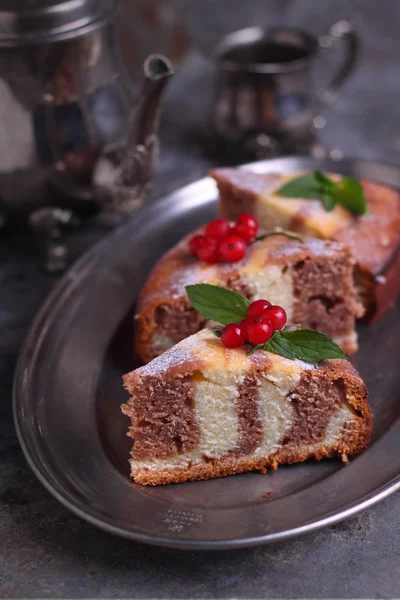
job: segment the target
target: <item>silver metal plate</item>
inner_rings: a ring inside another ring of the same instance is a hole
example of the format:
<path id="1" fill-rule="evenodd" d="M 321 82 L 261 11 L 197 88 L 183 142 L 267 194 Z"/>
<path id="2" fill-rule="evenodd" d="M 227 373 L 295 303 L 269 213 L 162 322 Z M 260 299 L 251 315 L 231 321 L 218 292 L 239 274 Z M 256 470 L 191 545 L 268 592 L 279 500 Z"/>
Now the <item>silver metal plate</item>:
<path id="1" fill-rule="evenodd" d="M 128 456 L 131 443 L 125 435 L 129 420 L 120 413 L 120 404 L 128 398 L 121 384 L 121 375 L 134 367 L 132 355 L 132 312 L 136 297 L 156 260 L 185 234 L 215 215 L 216 190 L 213 182 L 207 178 L 184 188 L 141 210 L 133 221 L 94 247 L 75 264 L 52 293 L 34 321 L 21 354 L 16 374 L 14 394 L 15 421 L 21 445 L 34 472 L 50 492 L 77 515 L 108 531 L 128 538 L 166 546 L 207 549 L 240 547 L 282 540 L 309 532 L 348 517 L 380 500 L 400 487 L 400 369 L 400 330 L 399 307 L 388 312 L 376 325 L 359 327 L 361 349 L 352 361 L 367 383 L 374 417 L 374 431 L 371 447 L 347 466 L 338 461 L 313 461 L 285 467 L 265 475 L 251 473 L 210 481 L 147 487 L 133 484 L 128 478 Z M 282 158 L 251 165 L 254 169 L 266 172 L 291 172 L 303 169 L 320 169 L 372 179 L 400 189 L 400 169 L 354 161 L 316 161 L 309 158 Z"/>

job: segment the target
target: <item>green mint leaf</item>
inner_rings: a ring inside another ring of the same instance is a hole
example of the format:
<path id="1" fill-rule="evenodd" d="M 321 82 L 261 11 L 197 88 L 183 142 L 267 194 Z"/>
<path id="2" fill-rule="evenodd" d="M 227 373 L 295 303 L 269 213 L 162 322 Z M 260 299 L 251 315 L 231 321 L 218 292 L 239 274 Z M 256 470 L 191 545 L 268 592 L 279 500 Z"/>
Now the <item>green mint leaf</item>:
<path id="1" fill-rule="evenodd" d="M 289 344 L 293 353 L 296 358 L 308 362 L 315 363 L 327 359 L 335 359 L 346 358 L 346 356 L 336 343 L 326 335 L 318 331 L 310 329 L 304 329 L 292 331 L 282 332 L 281 335 Z"/>
<path id="2" fill-rule="evenodd" d="M 304 329 L 291 331 L 285 328 L 281 331 L 275 332 L 269 341 L 262 345 L 255 346 L 250 350 L 249 354 L 261 349 L 280 355 L 291 360 L 299 359 L 306 362 L 315 363 L 328 359 L 345 359 L 346 356 L 333 340 L 324 334 L 315 330 Z"/>
<path id="3" fill-rule="evenodd" d="M 363 215 L 367 213 L 367 204 L 362 187 L 359 181 L 350 177 L 343 177 L 343 179 L 337 184 L 336 199 L 343 207 L 354 214 Z"/>
<path id="4" fill-rule="evenodd" d="M 324 207 L 327 212 L 331 212 L 334 208 L 336 205 L 336 200 L 334 195 L 323 193 L 320 198 L 322 203 Z"/>
<path id="5" fill-rule="evenodd" d="M 218 286 L 207 284 L 186 285 L 185 289 L 194 308 L 201 314 L 209 320 L 215 321 L 224 325 L 241 322 L 247 315 L 247 309 L 250 304 L 249 300 L 239 293 Z"/>
<path id="6" fill-rule="evenodd" d="M 319 182 L 321 186 L 326 193 L 334 193 L 336 189 L 336 183 L 333 181 L 328 177 L 322 173 L 318 171 L 314 171 L 314 175 L 315 179 Z"/>
<path id="7" fill-rule="evenodd" d="M 303 243 L 303 239 L 297 236 L 292 235 L 287 233 L 283 231 L 273 231 L 275 232 L 270 232 L 255 238 L 253 241 L 249 242 L 248 246 L 249 245 L 253 243 L 258 241 L 262 241 L 268 238 L 268 237 L 277 236 L 284 236 L 290 239 Z"/>
<path id="8" fill-rule="evenodd" d="M 365 215 L 368 211 L 367 204 L 362 187 L 359 181 L 350 177 L 343 177 L 341 181 L 336 183 L 319 171 L 314 172 L 301 176 L 290 181 L 275 192 L 278 195 L 289 198 L 320 199 L 326 211 L 329 212 L 339 203 L 351 213 L 359 215 Z"/>
<path id="9" fill-rule="evenodd" d="M 324 185 L 321 181 L 318 172 L 313 172 L 293 179 L 275 191 L 275 194 L 288 198 L 319 198 L 324 189 Z"/>
<path id="10" fill-rule="evenodd" d="M 263 345 L 263 349 L 282 356 L 289 359 L 294 360 L 296 357 L 289 341 L 285 338 L 285 334 L 280 332 L 275 332 L 269 341 Z"/>
<path id="11" fill-rule="evenodd" d="M 216 329 L 212 330 L 212 331 L 217 338 L 221 338 L 222 332 L 221 330 L 217 330 Z"/>

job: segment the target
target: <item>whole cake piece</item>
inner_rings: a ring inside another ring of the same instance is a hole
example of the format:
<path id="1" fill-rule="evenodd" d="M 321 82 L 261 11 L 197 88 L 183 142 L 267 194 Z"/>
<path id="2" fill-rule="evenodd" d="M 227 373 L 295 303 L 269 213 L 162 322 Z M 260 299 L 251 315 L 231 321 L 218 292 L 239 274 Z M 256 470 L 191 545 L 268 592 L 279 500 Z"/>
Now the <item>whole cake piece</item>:
<path id="1" fill-rule="evenodd" d="M 303 235 L 297 238 L 274 232 L 263 240 L 255 241 L 248 246 L 245 257 L 235 263 L 221 262 L 209 265 L 197 260 L 189 251 L 189 241 L 192 236 L 186 237 L 161 258 L 151 273 L 138 299 L 135 321 L 135 342 L 137 355 L 142 362 L 148 362 L 176 343 L 206 326 L 207 320 L 192 308 L 185 291 L 185 285 L 203 282 L 224 286 L 244 294 L 251 300 L 268 297 L 273 304 L 281 305 L 287 313 L 288 322 L 320 330 L 334 339 L 348 355 L 357 351 L 357 336 L 355 330 L 355 319 L 363 314 L 363 307 L 356 297 L 353 275 L 354 261 L 348 249 L 340 243 L 322 240 Z"/>
<path id="2" fill-rule="evenodd" d="M 123 380 L 131 398 L 121 409 L 131 420 L 129 435 L 134 441 L 131 457 L 131 476 L 137 484 L 153 485 L 219 477 L 247 471 L 274 469 L 280 464 L 300 462 L 312 457 L 319 459 L 337 455 L 346 461 L 348 456 L 361 452 L 368 443 L 371 431 L 371 420 L 366 387 L 356 371 L 346 359 L 330 359 L 317 363 L 294 360 L 260 349 L 250 354 L 245 347 L 227 349 L 210 329 L 205 329 L 182 341 L 151 362 L 126 375 Z"/>
<path id="3" fill-rule="evenodd" d="M 400 197 L 397 191 L 386 186 L 366 180 L 356 181 L 336 175 L 327 176 L 319 173 L 285 175 L 259 173 L 243 168 L 214 169 L 210 174 L 217 182 L 219 190 L 219 214 L 226 219 L 235 219 L 241 212 L 247 212 L 255 216 L 262 227 L 270 228 L 278 226 L 322 238 L 342 242 L 351 250 L 356 262 L 355 276 L 359 295 L 370 321 L 376 319 L 388 308 L 393 305 L 400 291 Z M 360 210 L 359 199 L 359 185 L 365 198 L 366 210 Z M 335 191 L 340 191 L 343 203 L 335 202 Z M 293 183 L 299 182 L 300 176 L 302 180 L 296 187 Z M 341 188 L 342 181 L 347 184 Z M 312 193 L 313 185 L 316 191 Z M 336 190 L 332 183 L 337 185 Z"/>

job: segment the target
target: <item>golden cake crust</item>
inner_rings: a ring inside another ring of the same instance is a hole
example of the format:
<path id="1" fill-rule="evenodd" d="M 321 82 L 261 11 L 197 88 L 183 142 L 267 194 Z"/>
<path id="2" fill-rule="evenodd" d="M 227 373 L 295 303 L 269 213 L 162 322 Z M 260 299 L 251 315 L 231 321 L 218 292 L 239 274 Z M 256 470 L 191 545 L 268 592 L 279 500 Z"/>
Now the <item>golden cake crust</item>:
<path id="1" fill-rule="evenodd" d="M 371 433 L 367 423 L 362 425 L 363 431 L 357 434 L 355 444 L 350 431 L 348 438 L 344 437 L 336 451 L 326 447 L 322 447 L 317 450 L 286 451 L 278 450 L 275 455 L 267 460 L 263 459 L 252 459 L 229 457 L 218 460 L 217 464 L 210 463 L 193 465 L 189 468 L 171 469 L 163 469 L 162 473 L 155 473 L 146 468 L 136 469 L 133 476 L 135 483 L 146 485 L 159 485 L 217 478 L 253 471 L 259 471 L 264 474 L 271 470 L 277 470 L 280 464 L 292 464 L 306 461 L 311 458 L 318 460 L 340 456 L 345 463 L 348 456 L 354 456 L 362 452 L 368 445 Z"/>

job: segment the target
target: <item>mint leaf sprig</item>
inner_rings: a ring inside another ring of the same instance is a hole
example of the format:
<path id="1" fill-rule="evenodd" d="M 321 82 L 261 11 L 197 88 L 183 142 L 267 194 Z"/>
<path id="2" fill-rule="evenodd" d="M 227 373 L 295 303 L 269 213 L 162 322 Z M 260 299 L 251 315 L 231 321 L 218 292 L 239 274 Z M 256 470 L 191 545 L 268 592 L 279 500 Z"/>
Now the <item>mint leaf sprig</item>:
<path id="1" fill-rule="evenodd" d="M 261 345 L 250 345 L 250 353 L 260 350 L 265 350 L 292 360 L 299 359 L 312 364 L 327 359 L 342 359 L 347 357 L 336 343 L 326 335 L 318 331 L 310 329 L 293 329 L 293 326 L 289 326 L 279 331 L 275 331 L 269 341 Z M 207 319 L 226 325 L 233 323 L 240 323 L 247 315 L 247 311 L 250 301 L 239 293 L 218 286 L 207 284 L 194 284 L 185 287 L 189 298 L 194 308 Z M 221 336 L 221 331 L 213 330 L 217 337 Z"/>
<path id="2" fill-rule="evenodd" d="M 305 175 L 293 179 L 279 188 L 275 193 L 280 196 L 288 198 L 320 199 L 326 211 L 329 212 L 333 210 L 338 203 L 350 212 L 356 215 L 365 215 L 368 211 L 368 207 L 362 187 L 359 181 L 350 177 L 343 177 L 340 182 L 335 182 L 324 174 L 318 171 L 314 171 Z"/>
<path id="3" fill-rule="evenodd" d="M 324 333 L 311 329 L 301 329 L 293 331 L 283 331 L 275 332 L 269 341 L 263 345 L 263 349 L 279 354 L 290 359 L 299 359 L 306 362 L 315 363 L 325 359 L 342 358 L 346 358 L 346 356 L 336 343 Z"/>
<path id="4" fill-rule="evenodd" d="M 209 284 L 186 285 L 185 289 L 190 300 L 194 308 L 207 319 L 225 325 L 232 323 L 239 323 L 247 316 L 247 312 L 250 302 L 247 298 L 240 294 L 222 287 Z"/>

